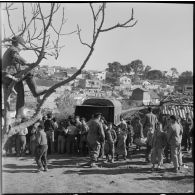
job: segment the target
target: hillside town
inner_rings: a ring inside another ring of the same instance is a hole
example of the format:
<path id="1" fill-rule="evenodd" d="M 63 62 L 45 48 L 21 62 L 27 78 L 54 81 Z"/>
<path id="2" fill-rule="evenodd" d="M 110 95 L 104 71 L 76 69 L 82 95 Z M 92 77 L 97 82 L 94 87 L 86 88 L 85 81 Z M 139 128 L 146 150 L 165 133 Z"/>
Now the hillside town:
<path id="1" fill-rule="evenodd" d="M 149 73 L 154 71 L 152 70 L 146 73 L 150 76 L 145 75 L 148 67 L 146 66 L 144 70 L 138 74 L 132 71 L 130 72 L 123 72 L 115 77 L 115 82 L 110 81 L 110 74 L 114 74 L 113 72 L 109 72 L 109 70 L 102 71 L 94 70 L 85 70 L 73 81 L 57 89 L 56 93 L 49 97 L 46 104 L 52 105 L 48 107 L 53 111 L 59 112 L 57 108 L 56 101 L 60 97 L 69 92 L 71 92 L 75 105 L 80 105 L 85 99 L 94 97 L 109 98 L 115 98 L 119 100 L 125 104 L 126 110 L 130 107 L 140 106 L 147 105 L 160 105 L 160 101 L 169 96 L 175 94 L 182 94 L 187 95 L 188 99 L 192 103 L 193 90 L 193 86 L 192 73 L 187 71 L 179 75 L 179 73 L 173 69 L 173 71 L 170 70 L 169 73 L 163 75 L 160 70 L 153 70 L 157 72 L 157 76 L 159 79 L 155 79 L 155 74 L 152 78 Z M 67 68 L 56 66 L 51 67 L 44 65 L 39 67 L 34 70 L 35 78 L 37 85 L 40 90 L 47 89 L 52 86 L 59 81 L 64 80 L 72 76 L 72 75 L 79 70 L 75 67 Z M 27 103 L 27 108 L 31 109 L 30 108 L 37 100 L 32 101 L 33 97 L 30 92 L 28 86 L 25 86 L 26 99 Z M 160 71 L 161 77 L 158 77 Z"/>

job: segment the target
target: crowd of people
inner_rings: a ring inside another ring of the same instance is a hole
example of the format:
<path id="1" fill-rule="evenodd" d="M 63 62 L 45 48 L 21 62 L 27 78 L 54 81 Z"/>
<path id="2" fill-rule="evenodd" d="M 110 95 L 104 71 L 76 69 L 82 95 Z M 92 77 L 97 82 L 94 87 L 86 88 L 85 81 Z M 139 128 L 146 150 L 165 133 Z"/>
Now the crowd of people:
<path id="1" fill-rule="evenodd" d="M 143 121 L 138 115 L 132 120 L 125 120 L 122 116 L 120 119 L 120 124 L 116 125 L 110 122 L 105 120 L 101 113 L 95 113 L 88 122 L 84 117 L 76 116 L 70 116 L 66 119 L 58 121 L 50 114 L 48 114 L 31 126 L 23 130 L 18 132 L 9 139 L 6 149 L 7 153 L 14 144 L 17 156 L 25 156 L 28 149 L 30 155 L 34 156 L 38 166 L 38 171 L 47 171 L 47 154 L 64 154 L 86 156 L 90 156 L 90 161 L 83 166 L 97 167 L 96 162 L 100 159 L 106 158 L 107 162 L 114 163 L 112 162 L 117 161 L 122 157 L 125 161 L 128 155 L 132 154 L 127 150 L 135 145 L 136 145 L 135 150 L 140 150 L 140 146 L 145 146 L 145 161 L 152 164 L 152 170 L 155 170 L 155 166 L 157 163 L 157 169 L 161 169 L 164 158 L 169 164 L 172 160 L 174 167 L 174 171 L 177 172 L 183 166 L 182 157 L 182 145 L 184 150 L 189 151 L 193 149 L 192 142 L 193 121 L 187 112 L 185 120 L 181 120 L 180 118 L 173 115 L 171 116 L 164 116 L 160 118 L 153 113 L 151 107 L 149 107 L 148 112 L 144 117 Z"/>

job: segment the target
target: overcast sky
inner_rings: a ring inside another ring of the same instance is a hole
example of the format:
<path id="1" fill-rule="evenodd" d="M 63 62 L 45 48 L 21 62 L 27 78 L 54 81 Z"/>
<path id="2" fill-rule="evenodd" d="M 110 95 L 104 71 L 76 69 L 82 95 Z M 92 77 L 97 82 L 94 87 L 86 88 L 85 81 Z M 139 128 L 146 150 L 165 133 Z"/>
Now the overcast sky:
<path id="1" fill-rule="evenodd" d="M 142 60 L 144 65 L 150 65 L 152 69 L 167 70 L 175 66 L 180 73 L 187 70 L 192 71 L 193 69 L 193 4 L 149 3 L 107 3 L 105 19 L 105 27 L 108 27 L 119 22 L 124 22 L 131 14 L 131 8 L 134 8 L 134 17 L 139 21 L 133 28 L 123 29 L 118 29 L 101 34 L 98 40 L 93 54 L 86 67 L 86 69 L 100 70 L 107 68 L 107 64 L 118 60 L 123 66 L 134 60 L 138 59 Z M 92 18 L 90 8 L 88 4 L 75 4 L 64 4 L 67 21 L 64 32 L 68 32 L 76 29 L 76 25 L 79 24 L 82 29 L 82 37 L 86 42 L 91 40 L 92 34 Z M 66 67 L 74 66 L 79 67 L 83 61 L 88 51 L 88 48 L 81 45 L 76 34 L 63 38 L 63 43 L 66 47 L 62 49 L 61 54 L 57 61 L 50 58 L 46 61 L 41 64 L 58 65 Z M 24 57 L 32 61 L 33 59 L 23 52 Z M 3 24 L 7 25 L 5 15 L 3 18 Z M 17 17 L 13 17 L 12 21 L 17 22 Z M 61 20 L 55 20 L 56 24 Z"/>

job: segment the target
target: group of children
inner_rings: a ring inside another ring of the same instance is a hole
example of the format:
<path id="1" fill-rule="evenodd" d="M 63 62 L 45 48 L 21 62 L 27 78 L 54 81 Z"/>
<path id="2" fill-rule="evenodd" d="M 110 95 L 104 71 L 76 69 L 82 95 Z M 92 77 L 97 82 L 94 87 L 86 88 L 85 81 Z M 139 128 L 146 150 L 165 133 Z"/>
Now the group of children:
<path id="1" fill-rule="evenodd" d="M 121 155 L 123 156 L 124 160 L 126 160 L 127 154 L 126 144 L 127 134 L 126 129 L 122 129 L 121 127 L 117 127 L 116 132 L 113 128 L 113 127 L 112 123 L 108 123 L 108 126 L 105 132 L 105 153 L 107 160 L 108 161 L 112 163 L 113 161 L 114 163 L 114 157 L 116 152 L 116 160 L 118 160 Z"/>

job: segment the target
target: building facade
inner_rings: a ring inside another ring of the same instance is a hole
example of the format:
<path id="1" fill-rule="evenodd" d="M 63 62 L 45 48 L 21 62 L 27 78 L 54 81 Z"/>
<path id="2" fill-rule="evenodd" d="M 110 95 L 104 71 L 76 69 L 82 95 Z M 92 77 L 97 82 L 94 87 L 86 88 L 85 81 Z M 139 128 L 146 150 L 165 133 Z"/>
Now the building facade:
<path id="1" fill-rule="evenodd" d="M 144 89 L 138 88 L 137 88 L 132 91 L 132 95 L 130 99 L 136 102 L 140 105 L 150 105 L 151 100 L 149 91 Z"/>
<path id="2" fill-rule="evenodd" d="M 79 81 L 79 85 L 81 88 L 88 89 L 97 89 L 101 90 L 102 89 L 102 85 L 101 81 L 97 80 L 84 79 L 80 79 Z"/>

